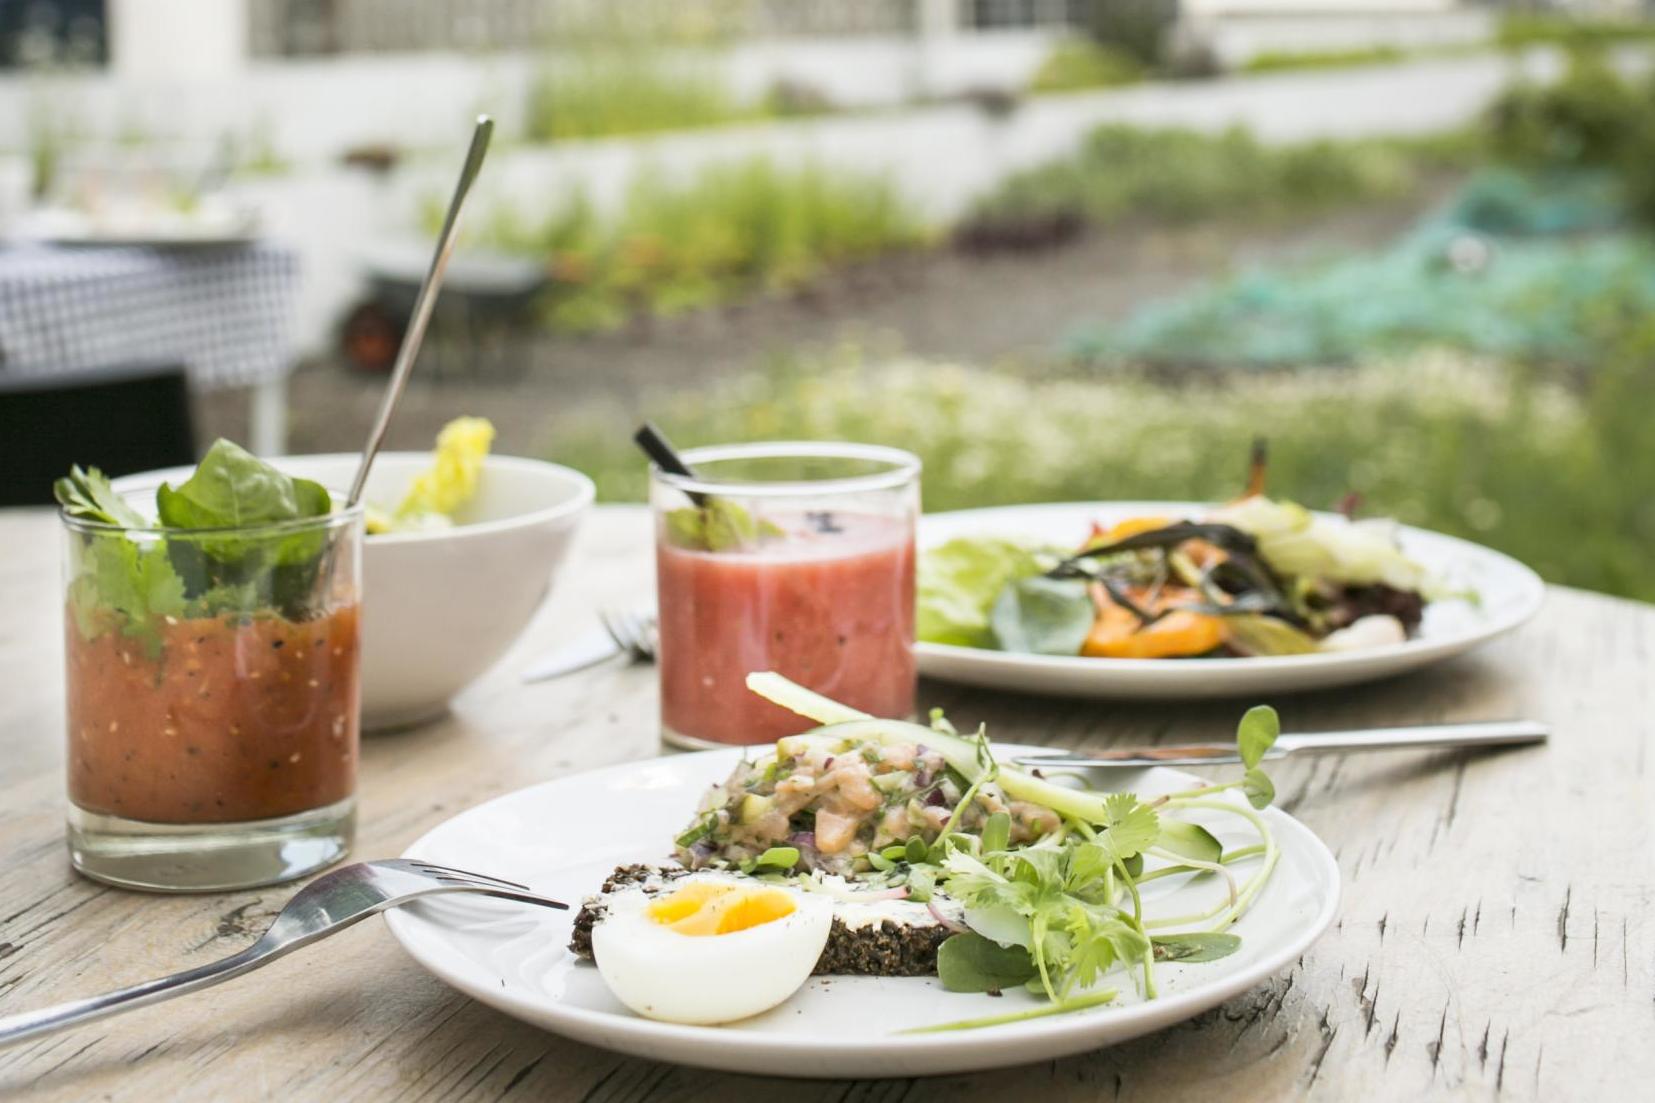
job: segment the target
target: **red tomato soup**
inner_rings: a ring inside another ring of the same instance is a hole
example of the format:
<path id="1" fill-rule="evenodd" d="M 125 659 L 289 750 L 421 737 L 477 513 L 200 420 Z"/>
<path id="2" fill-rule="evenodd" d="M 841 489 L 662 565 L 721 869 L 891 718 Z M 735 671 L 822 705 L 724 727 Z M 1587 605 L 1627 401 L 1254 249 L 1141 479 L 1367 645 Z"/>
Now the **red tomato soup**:
<path id="1" fill-rule="evenodd" d="M 749 672 L 772 670 L 843 703 L 881 717 L 906 717 L 913 711 L 916 685 L 914 646 L 915 549 L 911 522 L 907 518 L 837 513 L 765 517 L 786 533 L 749 550 L 711 552 L 658 543 L 659 658 L 663 725 L 677 735 L 718 743 L 759 744 L 808 729 L 813 723 L 761 699 L 744 686 Z"/>
<path id="2" fill-rule="evenodd" d="M 231 823 L 268 819 L 320 808 L 345 799 L 354 792 L 358 741 L 359 609 L 352 604 L 313 620 L 296 622 L 273 616 L 165 619 L 158 647 L 145 647 L 116 630 L 85 638 L 67 616 L 68 785 L 71 801 L 86 811 L 161 824 Z"/>

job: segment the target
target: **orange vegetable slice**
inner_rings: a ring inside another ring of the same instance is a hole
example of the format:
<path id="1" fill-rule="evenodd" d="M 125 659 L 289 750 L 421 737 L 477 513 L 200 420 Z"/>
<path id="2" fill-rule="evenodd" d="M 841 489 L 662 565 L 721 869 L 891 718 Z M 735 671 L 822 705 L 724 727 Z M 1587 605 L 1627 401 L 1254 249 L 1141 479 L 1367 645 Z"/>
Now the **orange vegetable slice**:
<path id="1" fill-rule="evenodd" d="M 1146 626 L 1141 624 L 1136 614 L 1112 601 L 1100 585 L 1093 590 L 1099 613 L 1081 651 L 1084 656 L 1114 658 L 1166 658 L 1199 655 L 1218 647 L 1224 640 L 1224 625 L 1221 617 L 1181 610 L 1174 611 Z M 1189 595 L 1185 593 L 1163 593 L 1157 605 L 1175 604 Z"/>

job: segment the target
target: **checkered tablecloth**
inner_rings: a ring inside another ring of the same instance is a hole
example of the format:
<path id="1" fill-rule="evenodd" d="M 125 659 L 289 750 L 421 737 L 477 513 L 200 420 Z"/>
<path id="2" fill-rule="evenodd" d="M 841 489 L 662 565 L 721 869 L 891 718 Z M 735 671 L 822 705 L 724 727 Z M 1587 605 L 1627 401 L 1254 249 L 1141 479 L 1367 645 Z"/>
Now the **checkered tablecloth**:
<path id="1" fill-rule="evenodd" d="M 194 385 L 204 388 L 253 385 L 285 376 L 290 367 L 291 328 L 298 282 L 298 261 L 293 251 L 265 243 L 206 247 L 176 248 L 16 246 L 0 249 L 0 373 L 34 376 L 136 363 L 177 363 L 185 366 Z"/>

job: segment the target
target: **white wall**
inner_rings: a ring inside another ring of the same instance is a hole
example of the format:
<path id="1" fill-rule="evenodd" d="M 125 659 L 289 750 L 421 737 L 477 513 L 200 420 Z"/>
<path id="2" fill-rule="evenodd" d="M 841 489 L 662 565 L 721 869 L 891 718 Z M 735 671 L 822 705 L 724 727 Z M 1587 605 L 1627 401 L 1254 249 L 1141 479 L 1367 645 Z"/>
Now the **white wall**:
<path id="1" fill-rule="evenodd" d="M 247 54 L 248 26 L 246 5 L 238 0 L 105 0 L 111 69 L 121 80 L 172 83 L 232 78 L 241 70 Z"/>
<path id="2" fill-rule="evenodd" d="M 1204 43 L 1224 68 L 1237 68 L 1259 55 L 1269 53 L 1292 54 L 1388 47 L 1406 52 L 1485 43 L 1493 39 L 1496 14 L 1490 9 L 1463 9 L 1425 16 L 1405 13 L 1354 12 L 1317 18 L 1296 15 L 1260 14 L 1243 18 L 1191 19 L 1180 28 L 1181 35 Z"/>
<path id="3" fill-rule="evenodd" d="M 519 133 L 528 93 L 547 58 L 528 53 L 473 56 L 456 53 L 355 55 L 332 58 L 242 62 L 231 71 L 216 63 L 197 70 L 185 57 L 194 49 L 188 36 L 178 39 L 176 69 L 154 59 L 155 40 L 126 53 L 128 68 L 90 74 L 0 75 L 0 150 L 26 146 L 32 107 L 46 105 L 84 133 L 106 139 L 135 128 L 157 140 L 203 147 L 227 135 L 268 128 L 282 157 L 299 162 L 330 159 L 349 147 L 379 143 L 425 149 L 484 109 L 498 115 L 504 137 Z M 821 91 L 835 105 L 852 108 L 892 105 L 920 97 L 943 96 L 985 87 L 1021 88 L 1042 59 L 1052 39 L 1050 32 L 1008 31 L 951 36 L 946 51 L 924 52 L 914 39 L 896 36 L 759 40 L 731 49 L 720 61 L 735 95 L 756 98 L 783 76 Z M 176 5 L 182 11 L 200 2 L 238 8 L 221 0 L 123 0 L 122 12 Z M 165 29 L 158 23 L 120 33 L 152 40 Z"/>
<path id="4" fill-rule="evenodd" d="M 1213 129 L 1244 122 L 1267 140 L 1434 131 L 1465 123 L 1507 79 L 1508 61 L 1487 55 L 1426 60 L 1395 66 L 1138 86 L 1114 91 L 1035 98 L 1005 119 L 990 118 L 969 105 L 952 105 L 544 147 L 499 145 L 484 173 L 474 205 L 511 201 L 530 214 L 543 213 L 576 187 L 611 202 L 643 165 L 683 174 L 709 162 L 763 156 L 791 163 L 810 159 L 860 171 L 888 173 L 930 218 L 943 223 L 1009 172 L 1067 152 L 1091 126 L 1107 121 Z M 389 239 L 415 233 L 421 198 L 445 195 L 477 110 L 494 110 L 509 136 L 537 61 L 523 56 L 472 59 L 446 54 L 252 64 L 237 82 L 185 85 L 117 80 L 107 75 L 0 80 L 0 148 L 24 148 L 31 106 L 47 104 L 95 134 L 110 135 L 131 119 L 145 120 L 155 141 L 202 153 L 225 132 L 245 132 L 264 120 L 293 171 L 244 185 L 265 211 L 271 234 L 294 244 L 304 260 L 301 338 L 308 349 L 326 345 L 339 312 L 359 291 L 364 256 Z M 760 89 L 780 70 L 819 80 L 843 102 L 891 102 L 917 79 L 941 89 L 1024 79 L 1045 49 L 1038 35 L 965 35 L 918 78 L 907 39 L 752 43 L 732 60 L 733 80 Z M 341 149 L 368 142 L 398 145 L 413 151 L 406 166 L 385 179 L 337 163 Z M 1553 56 L 1540 51 L 1530 63 L 1555 68 Z"/>

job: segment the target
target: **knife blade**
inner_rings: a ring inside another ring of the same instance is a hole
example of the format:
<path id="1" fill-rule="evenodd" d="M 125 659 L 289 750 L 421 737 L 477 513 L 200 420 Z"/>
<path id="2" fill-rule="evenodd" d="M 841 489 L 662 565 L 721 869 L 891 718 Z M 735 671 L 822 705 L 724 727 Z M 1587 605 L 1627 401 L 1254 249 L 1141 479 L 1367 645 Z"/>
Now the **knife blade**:
<path id="1" fill-rule="evenodd" d="M 597 665 L 621 655 L 622 651 L 612 635 L 599 626 L 584 633 L 573 641 L 544 654 L 524 668 L 520 676 L 521 683 L 531 683 L 552 679 Z"/>
<path id="2" fill-rule="evenodd" d="M 1283 734 L 1264 758 L 1277 759 L 1296 753 L 1322 754 L 1411 749 L 1477 748 L 1546 742 L 1550 729 L 1534 721 L 1509 720 L 1488 722 L 1394 727 L 1353 731 Z M 1041 767 L 1134 767 L 1184 765 L 1214 765 L 1241 762 L 1234 743 L 1206 744 L 1134 747 L 1085 752 L 1027 755 L 1013 759 L 1019 765 Z"/>

